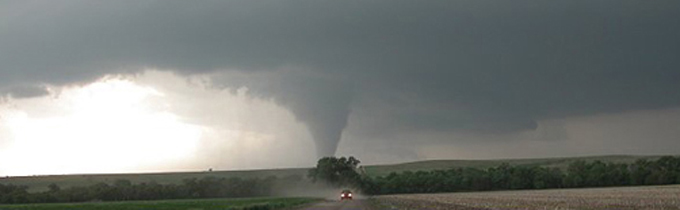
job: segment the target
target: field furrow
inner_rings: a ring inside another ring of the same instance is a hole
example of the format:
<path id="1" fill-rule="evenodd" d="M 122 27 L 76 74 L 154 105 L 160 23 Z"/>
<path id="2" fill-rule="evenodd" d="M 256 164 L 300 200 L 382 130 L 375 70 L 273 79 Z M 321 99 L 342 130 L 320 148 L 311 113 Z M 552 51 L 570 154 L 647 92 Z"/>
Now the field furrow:
<path id="1" fill-rule="evenodd" d="M 627 187 L 605 188 L 571 189 L 547 190 L 508 191 L 461 193 L 431 194 L 394 195 L 375 197 L 376 201 L 384 206 L 392 206 L 397 209 L 471 209 L 528 209 L 532 210 L 547 209 L 616 209 L 620 210 L 633 209 L 662 209 L 667 210 L 680 209 L 680 185 L 665 186 Z"/>

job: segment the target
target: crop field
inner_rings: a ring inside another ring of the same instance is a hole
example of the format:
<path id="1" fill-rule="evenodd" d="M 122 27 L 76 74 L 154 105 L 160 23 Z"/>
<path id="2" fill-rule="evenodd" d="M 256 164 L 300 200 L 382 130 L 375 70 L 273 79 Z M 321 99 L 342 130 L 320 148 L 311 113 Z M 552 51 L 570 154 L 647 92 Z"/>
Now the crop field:
<path id="1" fill-rule="evenodd" d="M 145 209 L 182 210 L 192 209 L 195 210 L 209 210 L 213 209 L 228 210 L 266 210 L 283 209 L 302 205 L 319 201 L 321 199 L 311 198 L 245 198 L 241 199 L 205 199 L 183 200 L 142 201 L 122 202 L 100 202 L 78 203 L 48 204 L 5 205 L 0 205 L 0 210 L 93 210 L 140 210 Z"/>
<path id="2" fill-rule="evenodd" d="M 375 197 L 374 201 L 384 208 L 411 209 L 463 209 L 467 210 L 490 209 L 528 209 L 532 210 L 545 209 L 615 209 L 619 210 L 638 209 L 661 209 L 675 210 L 680 209 L 680 185 L 628 187 L 571 189 L 547 190 L 506 191 L 488 192 L 460 193 L 430 194 L 394 195 Z"/>

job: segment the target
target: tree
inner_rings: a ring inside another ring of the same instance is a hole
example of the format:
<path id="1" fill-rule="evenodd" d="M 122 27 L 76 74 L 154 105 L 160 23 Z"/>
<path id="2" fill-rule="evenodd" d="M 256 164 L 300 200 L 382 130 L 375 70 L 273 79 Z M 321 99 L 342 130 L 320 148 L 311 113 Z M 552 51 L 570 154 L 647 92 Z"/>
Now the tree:
<path id="1" fill-rule="evenodd" d="M 586 162 L 582 160 L 578 160 L 573 162 L 569 165 L 567 170 L 567 174 L 564 180 L 564 185 L 570 187 L 585 187 L 586 185 L 587 172 L 588 172 L 587 166 L 588 166 Z"/>
<path id="2" fill-rule="evenodd" d="M 309 170 L 308 175 L 314 182 L 319 181 L 323 181 L 329 184 L 339 187 L 360 187 L 361 181 L 361 175 L 357 172 L 360 161 L 350 156 L 349 158 L 341 157 L 342 158 L 332 157 L 326 157 L 319 159 L 315 168 Z"/>
<path id="3" fill-rule="evenodd" d="M 52 184 L 48 185 L 48 192 L 52 193 L 56 193 L 60 191 L 61 189 L 57 184 L 53 183 L 50 183 Z"/>

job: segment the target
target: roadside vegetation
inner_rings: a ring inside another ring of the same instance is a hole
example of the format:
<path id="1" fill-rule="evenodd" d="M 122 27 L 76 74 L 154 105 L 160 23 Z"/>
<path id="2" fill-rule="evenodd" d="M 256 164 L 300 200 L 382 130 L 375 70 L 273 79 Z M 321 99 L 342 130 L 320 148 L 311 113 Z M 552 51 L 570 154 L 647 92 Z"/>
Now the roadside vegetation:
<path id="1" fill-rule="evenodd" d="M 340 186 L 352 187 L 356 189 L 361 189 L 364 194 L 375 195 L 415 193 L 459 192 L 501 190 L 576 188 L 645 185 L 657 185 L 680 184 L 680 157 L 665 156 L 653 161 L 640 159 L 632 164 L 620 163 L 607 163 L 600 161 L 575 161 L 568 165 L 567 169 L 533 166 L 512 166 L 506 163 L 485 170 L 474 168 L 455 168 L 457 169 L 393 173 L 386 176 L 373 177 L 360 175 L 361 171 L 358 167 L 359 161 L 350 156 L 350 159 L 330 157 L 319 160 L 316 168 L 310 170 L 309 177 L 315 180 L 322 180 Z"/>
<path id="2" fill-rule="evenodd" d="M 338 158 L 336 157 L 326 157 L 319 159 L 315 168 L 309 170 L 308 177 L 314 182 L 322 181 L 334 187 L 360 187 L 362 184 L 362 175 L 358 171 L 360 161 L 352 157 L 347 158 L 343 157 Z"/>
<path id="3" fill-rule="evenodd" d="M 254 197 L 268 196 L 272 195 L 272 190 L 277 180 L 276 176 L 263 179 L 256 178 L 252 179 L 204 177 L 200 179 L 185 179 L 182 184 L 158 184 L 154 182 L 134 184 L 127 180 L 117 180 L 113 184 L 101 183 L 85 187 L 72 187 L 65 189 L 61 189 L 58 185 L 54 184 L 50 185 L 48 191 L 31 193 L 28 192 L 28 188 L 24 186 L 6 185 L 0 185 L 0 203 L 8 204 L 29 203 L 39 203 L 109 201 L 157 200 L 176 199 L 219 198 L 231 198 Z"/>
<path id="4" fill-rule="evenodd" d="M 284 209 L 319 201 L 319 199 L 313 198 L 244 198 L 240 199 L 200 199 L 178 200 L 144 201 L 110 202 L 67 203 L 49 204 L 28 204 L 0 205 L 0 209 L 7 210 L 76 210 L 128 210 L 151 209 L 176 210 L 196 209 L 209 210 L 213 209 L 228 210 L 265 210 Z"/>

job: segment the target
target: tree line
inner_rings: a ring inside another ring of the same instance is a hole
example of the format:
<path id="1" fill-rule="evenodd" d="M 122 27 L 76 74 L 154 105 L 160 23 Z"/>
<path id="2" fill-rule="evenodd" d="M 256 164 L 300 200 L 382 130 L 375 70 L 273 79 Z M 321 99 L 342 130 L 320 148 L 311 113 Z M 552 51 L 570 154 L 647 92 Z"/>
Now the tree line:
<path id="1" fill-rule="evenodd" d="M 103 201 L 159 200 L 166 199 L 222 198 L 255 197 L 270 195 L 277 178 L 273 176 L 262 179 L 258 178 L 248 179 L 242 179 L 237 177 L 231 178 L 226 178 L 206 177 L 199 179 L 194 178 L 186 179 L 180 184 L 159 184 L 155 182 L 133 184 L 131 181 L 122 179 L 114 181 L 112 184 L 100 183 L 89 186 L 81 187 L 72 187 L 65 189 L 61 189 L 57 184 L 50 184 L 47 191 L 41 192 L 29 193 L 27 186 L 7 185 L 0 184 L 0 204 L 35 203 L 74 202 Z"/>
<path id="2" fill-rule="evenodd" d="M 472 168 L 460 168 L 445 170 L 441 170 L 393 173 L 386 176 L 371 177 L 363 176 L 357 187 L 367 194 L 377 195 L 386 194 L 416 193 L 455 192 L 499 190 L 540 189 L 620 186 L 680 184 L 680 157 L 665 156 L 653 161 L 640 159 L 631 164 L 619 163 L 607 163 L 599 161 L 588 162 L 584 161 L 573 161 L 564 171 L 558 168 L 531 166 L 512 166 L 506 163 L 484 170 Z"/>
<path id="3" fill-rule="evenodd" d="M 128 180 L 117 180 L 110 184 L 100 183 L 89 186 L 76 186 L 63 189 L 55 184 L 49 185 L 47 192 L 29 192 L 27 186 L 7 185 L 0 184 L 0 204 L 69 202 L 109 201 L 211 198 L 228 198 L 270 196 L 278 190 L 285 192 L 290 189 L 310 187 L 310 181 L 321 181 L 337 187 L 353 188 L 370 195 L 413 193 L 457 192 L 497 190 L 538 189 L 648 185 L 680 184 L 680 157 L 667 156 L 654 160 L 640 159 L 631 164 L 617 163 L 574 161 L 564 170 L 552 167 L 526 166 L 514 166 L 506 163 L 483 170 L 474 168 L 460 168 L 440 170 L 392 173 L 386 176 L 372 177 L 362 173 L 358 168 L 360 161 L 352 157 L 346 158 L 327 157 L 320 159 L 315 168 L 309 170 L 308 179 L 300 176 L 256 178 L 249 179 L 208 177 L 187 179 L 178 184 L 134 183 Z"/>

